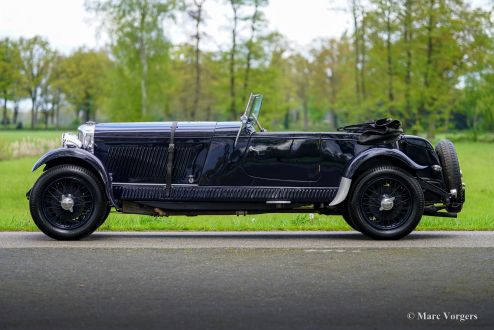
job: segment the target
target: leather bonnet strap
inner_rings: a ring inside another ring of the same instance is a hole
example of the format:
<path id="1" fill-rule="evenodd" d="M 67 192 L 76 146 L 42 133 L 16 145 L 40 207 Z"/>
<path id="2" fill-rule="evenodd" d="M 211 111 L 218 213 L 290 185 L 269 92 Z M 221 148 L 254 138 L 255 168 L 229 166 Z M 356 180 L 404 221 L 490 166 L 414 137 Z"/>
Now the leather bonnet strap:
<path id="1" fill-rule="evenodd" d="M 170 139 L 168 149 L 167 163 L 166 172 L 166 192 L 167 196 L 169 196 L 171 191 L 172 180 L 173 162 L 175 147 L 174 141 L 176 128 L 177 128 L 177 123 L 178 122 L 174 121 L 171 128 L 170 135 Z"/>

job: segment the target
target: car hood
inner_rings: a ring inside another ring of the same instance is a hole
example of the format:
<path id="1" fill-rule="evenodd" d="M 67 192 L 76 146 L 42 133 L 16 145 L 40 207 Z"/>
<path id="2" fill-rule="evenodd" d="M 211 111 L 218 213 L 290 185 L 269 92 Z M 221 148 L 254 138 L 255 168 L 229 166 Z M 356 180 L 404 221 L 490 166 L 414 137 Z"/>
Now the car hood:
<path id="1" fill-rule="evenodd" d="M 168 132 L 172 129 L 173 122 L 138 122 L 136 123 L 102 123 L 96 124 L 95 130 L 96 134 L 119 133 L 123 133 L 128 132 L 137 133 Z M 207 133 L 214 134 L 215 132 L 220 133 L 225 132 L 238 131 L 240 124 L 239 122 L 202 122 L 196 121 L 192 122 L 182 121 L 178 121 L 176 131 L 179 135 L 190 133 L 194 136 L 194 133 Z"/>

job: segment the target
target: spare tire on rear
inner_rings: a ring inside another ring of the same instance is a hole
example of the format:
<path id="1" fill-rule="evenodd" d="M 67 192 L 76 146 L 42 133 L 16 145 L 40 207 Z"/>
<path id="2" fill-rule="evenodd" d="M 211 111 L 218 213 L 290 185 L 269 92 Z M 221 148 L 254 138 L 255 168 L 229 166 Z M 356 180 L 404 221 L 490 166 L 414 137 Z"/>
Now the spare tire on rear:
<path id="1" fill-rule="evenodd" d="M 465 198 L 464 194 L 464 190 L 462 186 L 462 174 L 461 174 L 459 162 L 456 151 L 452 142 L 444 138 L 443 140 L 439 141 L 435 149 L 440 161 L 443 175 L 446 187 L 449 193 L 456 190 L 456 196 L 447 208 L 448 211 L 453 212 L 460 212 Z"/>

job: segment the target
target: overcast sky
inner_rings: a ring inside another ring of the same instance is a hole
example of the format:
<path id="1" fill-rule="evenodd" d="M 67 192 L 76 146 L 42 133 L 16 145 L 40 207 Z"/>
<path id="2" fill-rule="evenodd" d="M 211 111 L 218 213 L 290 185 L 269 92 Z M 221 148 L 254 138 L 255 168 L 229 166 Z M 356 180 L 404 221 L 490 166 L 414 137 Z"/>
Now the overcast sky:
<path id="1" fill-rule="evenodd" d="M 0 37 L 31 37 L 37 34 L 47 38 L 53 47 L 64 53 L 68 53 L 74 49 L 84 45 L 92 48 L 104 45 L 107 40 L 104 35 L 97 37 L 97 25 L 89 14 L 84 10 L 84 0 L 0 0 Z M 270 4 L 265 10 L 270 29 L 279 31 L 292 41 L 302 46 L 307 46 L 317 37 L 336 37 L 341 35 L 344 30 L 351 29 L 351 20 L 349 14 L 335 8 L 345 6 L 346 0 L 270 0 Z M 207 0 L 205 8 L 208 18 L 205 30 L 208 37 L 205 43 L 206 48 L 224 47 L 228 44 L 229 36 L 228 29 L 230 11 L 228 6 L 219 4 L 219 0 Z M 179 18 L 172 28 L 167 27 L 168 37 L 177 42 L 184 41 L 192 33 L 191 26 Z"/>

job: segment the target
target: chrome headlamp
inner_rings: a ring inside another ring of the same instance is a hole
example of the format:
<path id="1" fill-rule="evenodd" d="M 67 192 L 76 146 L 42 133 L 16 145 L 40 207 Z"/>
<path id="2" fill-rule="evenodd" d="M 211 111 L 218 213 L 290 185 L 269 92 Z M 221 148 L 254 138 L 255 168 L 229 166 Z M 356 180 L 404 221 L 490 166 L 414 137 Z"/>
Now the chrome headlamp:
<path id="1" fill-rule="evenodd" d="M 69 132 L 67 133 L 63 133 L 62 138 L 62 146 L 69 148 L 81 148 L 86 150 L 90 152 L 94 152 L 94 137 L 95 123 L 89 122 L 80 126 L 78 129 L 78 135 Z"/>
<path id="2" fill-rule="evenodd" d="M 82 143 L 75 134 L 69 132 L 67 133 L 63 133 L 62 136 L 62 145 L 63 147 L 72 148 L 80 148 L 82 147 Z"/>
<path id="3" fill-rule="evenodd" d="M 78 138 L 81 142 L 82 144 L 82 148 L 88 151 L 93 152 L 94 150 L 94 139 L 95 123 L 93 122 L 87 122 L 87 123 L 80 126 L 79 125 L 78 132 Z"/>

